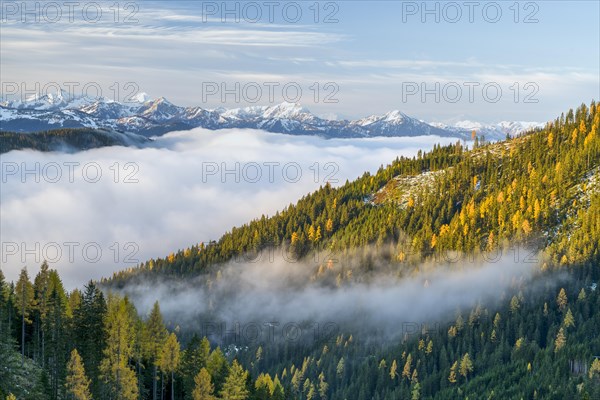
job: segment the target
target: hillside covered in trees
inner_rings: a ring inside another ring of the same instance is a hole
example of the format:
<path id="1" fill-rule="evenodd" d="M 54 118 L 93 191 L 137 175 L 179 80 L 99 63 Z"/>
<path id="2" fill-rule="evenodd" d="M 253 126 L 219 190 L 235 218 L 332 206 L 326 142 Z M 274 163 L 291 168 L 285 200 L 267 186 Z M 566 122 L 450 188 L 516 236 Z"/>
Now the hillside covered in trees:
<path id="1" fill-rule="evenodd" d="M 179 278 L 209 272 L 209 267 L 249 253 L 282 246 L 296 259 L 304 258 L 312 252 L 324 249 L 341 252 L 368 245 L 386 246 L 392 243 L 397 245 L 397 261 L 405 267 L 417 265 L 436 254 L 451 250 L 466 252 L 492 252 L 507 242 L 512 245 L 525 243 L 545 251 L 548 266 L 575 265 L 596 258 L 599 254 L 598 196 L 600 165 L 600 112 L 593 101 L 590 106 L 583 105 L 562 115 L 542 130 L 494 144 L 476 145 L 475 149 L 467 150 L 459 141 L 454 145 L 435 147 L 432 151 L 413 158 L 399 158 L 373 175 L 366 173 L 358 179 L 335 189 L 327 185 L 271 217 L 263 216 L 243 226 L 234 228 L 215 242 L 197 244 L 173 253 L 164 258 L 149 260 L 138 267 L 123 270 L 102 283 L 110 287 L 118 287 L 136 278 L 150 278 L 171 275 Z M 402 184 L 407 178 L 415 178 L 416 184 Z"/>
<path id="2" fill-rule="evenodd" d="M 28 149 L 46 152 L 53 151 L 64 151 L 71 152 L 80 151 L 103 147 L 114 146 L 140 146 L 151 141 L 140 135 L 133 134 L 104 129 L 76 128 L 64 128 L 32 133 L 27 133 L 4 131 L 0 130 L 0 154 L 15 150 Z"/>
<path id="3" fill-rule="evenodd" d="M 44 264 L 32 280 L 24 268 L 17 283 L 6 283 L 0 274 L 0 344 L 5 362 L 0 368 L 0 396 L 21 399 L 349 399 L 600 399 L 600 269 L 600 113 L 594 102 L 560 116 L 541 130 L 495 144 L 478 143 L 470 150 L 458 143 L 410 158 L 396 159 L 391 165 L 334 189 L 329 184 L 271 217 L 264 216 L 229 232 L 216 242 L 196 244 L 96 283 L 90 282 L 83 290 L 65 291 L 58 273 Z M 410 333 L 375 341 L 345 325 L 307 341 L 234 341 L 209 339 L 163 316 L 158 302 L 145 316 L 124 293 L 134 285 L 195 279 L 201 289 L 210 291 L 215 282 L 226 280 L 225 265 L 274 248 L 285 252 L 287 260 L 299 260 L 309 270 L 305 286 L 326 286 L 342 291 L 379 273 L 382 265 L 400 279 L 411 276 L 438 259 L 448 260 L 458 254 L 491 260 L 495 254 L 522 246 L 535 254 L 539 272 L 534 282 L 516 279 L 503 292 L 499 304 L 478 303 L 474 307 L 459 309 L 440 324 L 425 324 Z M 314 259 L 325 251 L 329 257 Z"/>

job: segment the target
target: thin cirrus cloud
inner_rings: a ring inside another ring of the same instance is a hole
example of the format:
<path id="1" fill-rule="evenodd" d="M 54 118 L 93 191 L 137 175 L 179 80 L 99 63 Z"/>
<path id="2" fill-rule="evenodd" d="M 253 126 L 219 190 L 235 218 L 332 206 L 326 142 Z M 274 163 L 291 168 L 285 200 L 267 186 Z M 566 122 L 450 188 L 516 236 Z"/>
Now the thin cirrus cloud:
<path id="1" fill-rule="evenodd" d="M 431 148 L 435 143 L 453 143 L 457 139 L 432 137 L 325 140 L 314 137 L 282 135 L 250 130 L 209 131 L 197 129 L 186 132 L 174 132 L 157 139 L 151 146 L 140 149 L 113 147 L 70 154 L 15 151 L 2 155 L 3 164 L 15 163 L 20 167 L 17 175 L 6 176 L 0 199 L 2 241 L 6 251 L 8 243 L 16 244 L 18 251 L 2 260 L 3 270 L 9 279 L 16 279 L 19 269 L 26 265 L 33 272 L 45 256 L 51 259 L 51 266 L 58 269 L 68 287 L 80 286 L 88 279 L 109 276 L 114 271 L 129 267 L 154 257 L 163 257 L 172 252 L 198 243 L 217 239 L 227 230 L 261 215 L 271 215 L 327 182 L 339 185 L 360 175 L 365 171 L 375 172 L 381 164 L 389 163 L 399 155 L 415 155 L 419 149 Z M 33 169 L 37 163 L 40 171 L 52 163 L 58 164 L 64 173 L 57 183 L 47 182 L 51 172 L 41 176 L 39 184 L 29 175 L 23 184 L 20 173 L 24 168 Z M 83 179 L 82 168 L 96 162 L 102 173 L 99 182 L 91 183 Z M 69 182 L 67 166 L 69 162 L 80 163 L 75 169 L 73 183 Z M 68 258 L 69 242 L 77 242 L 72 260 Z M 220 170 L 214 175 L 209 174 L 209 165 Z M 127 177 L 138 179 L 137 183 L 124 183 Z M 240 172 L 228 174 L 223 171 L 236 169 Z M 97 247 L 102 253 L 99 259 L 94 251 Z M 33 249 L 33 254 L 24 254 L 25 249 Z M 257 170 L 262 176 L 256 180 Z M 86 244 L 88 253 L 82 253 Z M 132 162 L 138 170 L 131 169 Z M 57 248 L 63 253 L 58 257 Z"/>
<path id="2" fill-rule="evenodd" d="M 268 47 L 278 46 L 287 47 L 302 47 L 322 45 L 340 41 L 343 36 L 310 31 L 294 30 L 278 31 L 267 29 L 237 29 L 208 27 L 202 28 L 175 28 L 159 26 L 136 26 L 125 28 L 116 28 L 112 26 L 104 26 L 93 27 L 86 26 L 70 26 L 60 31 L 60 36 L 66 43 L 86 39 L 102 39 L 103 43 L 107 38 L 111 41 L 129 40 L 147 44 L 151 41 L 168 42 L 172 44 L 183 44 L 187 45 L 202 44 L 208 44 L 212 46 L 245 46 Z M 45 31 L 38 31 L 8 26 L 3 32 L 3 35 L 8 38 L 21 36 L 23 42 L 32 42 L 34 37 L 44 36 Z M 13 49 L 15 45 L 8 42 L 6 49 Z M 129 43 L 119 43 L 119 45 L 129 45 Z"/>
<path id="3" fill-rule="evenodd" d="M 513 24 L 509 9 L 501 24 L 489 24 L 484 22 L 451 24 L 424 23 L 416 16 L 407 23 L 398 23 L 402 5 L 389 2 L 340 2 L 335 24 L 313 23 L 311 10 L 306 5 L 304 18 L 297 25 L 278 18 L 272 23 L 265 19 L 254 23 L 228 21 L 224 23 L 219 16 L 203 15 L 202 5 L 195 2 L 139 2 L 135 23 L 115 23 L 110 12 L 99 23 L 91 24 L 79 19 L 72 23 L 42 24 L 3 23 L 0 51 L 3 81 L 24 82 L 96 82 L 107 88 L 115 83 L 135 82 L 139 89 L 156 97 L 163 96 L 177 104 L 203 106 L 207 108 L 249 106 L 218 101 L 201 104 L 202 96 L 198 90 L 206 80 L 225 84 L 248 83 L 247 79 L 277 79 L 279 83 L 300 82 L 306 87 L 334 81 L 340 88 L 336 103 L 327 103 L 305 96 L 300 100 L 318 115 L 335 114 L 349 119 L 396 109 L 429 120 L 445 121 L 460 116 L 487 123 L 503 120 L 549 120 L 574 105 L 598 96 L 598 58 L 589 49 L 598 47 L 597 21 L 588 22 L 598 7 L 585 2 L 565 11 L 548 2 L 541 8 L 537 24 Z M 481 96 L 472 102 L 455 102 L 415 96 L 408 100 L 402 99 L 402 85 L 405 81 L 429 85 L 453 82 L 503 83 L 504 95 L 499 103 L 485 101 Z M 535 103 L 523 103 L 523 92 L 516 102 L 509 88 L 515 82 L 522 86 L 532 81 L 540 86 Z M 262 98 L 257 105 L 284 101 L 280 96 L 273 100 Z M 564 48 L 568 56 L 556 58 L 556 48 Z M 590 42 L 582 46 L 581 36 Z"/>

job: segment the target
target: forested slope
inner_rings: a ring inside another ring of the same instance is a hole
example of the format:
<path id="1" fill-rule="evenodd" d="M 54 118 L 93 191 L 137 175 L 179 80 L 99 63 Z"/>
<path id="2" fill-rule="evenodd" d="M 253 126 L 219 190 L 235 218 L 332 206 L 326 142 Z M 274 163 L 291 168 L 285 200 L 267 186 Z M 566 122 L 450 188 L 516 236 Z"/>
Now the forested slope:
<path id="1" fill-rule="evenodd" d="M 32 281 L 25 269 L 16 284 L 8 284 L 0 274 L 0 345 L 12 362 L 0 372 L 0 395 L 14 394 L 23 399 L 122 399 L 153 398 L 154 393 L 178 399 L 466 399 L 600 399 L 600 268 L 600 199 L 598 173 L 600 162 L 600 115 L 595 103 L 566 113 L 539 131 L 496 144 L 482 144 L 469 151 L 459 143 L 408 159 L 398 159 L 372 176 L 368 174 L 339 188 L 325 186 L 272 217 L 262 217 L 230 232 L 216 242 L 196 245 L 119 273 L 101 283 L 104 293 L 92 281 L 81 291 L 66 292 L 57 273 L 44 264 Z M 533 283 L 516 279 L 493 306 L 479 304 L 469 309 L 459 309 L 440 324 L 423 325 L 417 330 L 379 340 L 343 326 L 307 341 L 210 342 L 178 327 L 177 321 L 163 320 L 158 302 L 149 315 L 140 315 L 130 299 L 111 293 L 137 283 L 194 278 L 207 288 L 218 279 L 222 267 L 236 256 L 272 248 L 282 249 L 312 270 L 306 286 L 331 278 L 342 291 L 372 274 L 373 251 L 383 259 L 375 261 L 406 277 L 438 257 L 457 252 L 479 258 L 522 246 L 534 252 L 541 272 Z M 330 278 L 326 259 L 311 265 L 312 256 L 317 250 L 354 258 L 355 269 Z M 28 389 L 17 383 L 22 376 L 30 377 Z M 14 352 L 21 351 L 25 364 L 22 369 Z"/>
<path id="2" fill-rule="evenodd" d="M 66 128 L 32 133 L 25 133 L 5 131 L 0 130 L 0 154 L 15 150 L 30 149 L 44 152 L 55 151 L 62 151 L 73 152 L 109 146 L 140 146 L 151 141 L 143 136 L 134 134 L 104 129 L 76 128 Z"/>
<path id="3" fill-rule="evenodd" d="M 548 265 L 577 264 L 599 255 L 600 225 L 597 216 L 598 206 L 600 151 L 600 115 L 593 101 L 590 106 L 582 105 L 575 111 L 571 110 L 547 125 L 545 129 L 502 142 L 484 145 L 469 151 L 459 142 L 445 147 L 438 146 L 431 151 L 414 158 L 399 158 L 373 175 L 366 173 L 358 179 L 335 189 L 327 185 L 271 217 L 264 216 L 240 227 L 234 228 L 215 242 L 197 244 L 173 253 L 164 258 L 147 261 L 138 268 L 128 269 L 115 274 L 106 284 L 119 285 L 136 276 L 159 276 L 165 274 L 181 277 L 206 272 L 208 266 L 227 261 L 238 255 L 282 245 L 295 257 L 300 258 L 315 250 L 332 248 L 341 251 L 370 244 L 381 246 L 390 242 L 398 243 L 398 261 L 417 264 L 434 253 L 450 250 L 465 251 L 493 251 L 506 241 L 513 243 L 528 243 L 547 251 Z M 402 177 L 418 177 L 428 173 L 432 181 L 427 185 L 401 185 Z"/>

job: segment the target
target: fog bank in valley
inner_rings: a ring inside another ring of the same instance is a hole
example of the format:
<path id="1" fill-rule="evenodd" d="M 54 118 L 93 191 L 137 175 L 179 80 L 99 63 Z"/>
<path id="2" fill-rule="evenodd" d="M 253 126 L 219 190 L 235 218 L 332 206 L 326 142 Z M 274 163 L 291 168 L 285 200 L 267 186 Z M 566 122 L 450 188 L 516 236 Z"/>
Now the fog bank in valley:
<path id="1" fill-rule="evenodd" d="M 216 240 L 226 231 L 264 214 L 271 215 L 328 182 L 335 186 L 356 178 L 366 171 L 376 172 L 380 165 L 390 163 L 398 156 L 414 156 L 420 149 L 427 150 L 437 143 L 455 143 L 457 138 L 420 137 L 326 140 L 316 137 L 284 135 L 254 130 L 229 130 L 213 131 L 195 129 L 190 131 L 168 133 L 144 148 L 110 147 L 69 154 L 55 152 L 13 151 L 2 155 L 2 189 L 0 193 L 0 229 L 2 233 L 3 253 L 2 268 L 9 281 L 17 279 L 19 270 L 26 265 L 33 276 L 44 258 L 58 271 L 69 289 L 82 285 L 89 280 L 109 276 L 114 272 L 201 242 Z"/>
<path id="2" fill-rule="evenodd" d="M 524 256 L 528 251 L 520 251 L 521 259 L 516 261 L 515 254 L 508 253 L 493 259 L 474 261 L 465 257 L 455 262 L 431 262 L 409 270 L 400 263 L 391 263 L 371 250 L 375 259 L 368 272 L 363 268 L 359 250 L 341 257 L 333 264 L 326 259 L 290 262 L 281 257 L 262 254 L 252 262 L 234 261 L 214 269 L 210 274 L 199 276 L 191 280 L 163 281 L 154 283 L 140 282 L 128 285 L 124 293 L 132 299 L 142 314 L 147 314 L 155 301 L 159 301 L 166 320 L 173 326 L 181 326 L 183 330 L 215 335 L 218 340 L 237 331 L 238 338 L 253 338 L 258 329 L 262 335 L 289 336 L 295 328 L 312 334 L 316 328 L 331 331 L 337 330 L 391 338 L 403 333 L 413 333 L 425 324 L 444 323 L 455 319 L 458 311 L 477 307 L 493 307 L 529 284 L 543 285 L 552 282 L 540 276 L 532 283 L 532 278 L 540 273 L 538 265 Z"/>

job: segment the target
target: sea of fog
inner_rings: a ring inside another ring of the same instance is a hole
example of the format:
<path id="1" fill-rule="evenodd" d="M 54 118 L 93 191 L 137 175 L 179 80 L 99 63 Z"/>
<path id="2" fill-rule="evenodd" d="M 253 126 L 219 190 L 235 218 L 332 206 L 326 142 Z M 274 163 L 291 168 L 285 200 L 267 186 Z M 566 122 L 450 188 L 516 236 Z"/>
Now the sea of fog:
<path id="1" fill-rule="evenodd" d="M 2 189 L 0 193 L 2 268 L 8 280 L 16 280 L 19 270 L 26 265 L 33 276 L 44 258 L 59 271 L 68 289 L 80 286 L 90 279 L 100 278 L 154 257 L 162 257 L 191 245 L 217 239 L 226 231 L 263 214 L 271 215 L 327 182 L 336 186 L 389 163 L 398 156 L 412 156 L 437 144 L 455 143 L 457 138 L 432 137 L 345 139 L 327 140 L 315 137 L 283 135 L 254 130 L 213 130 L 195 129 L 190 131 L 170 133 L 158 138 L 146 148 L 110 147 L 69 154 L 14 151 L 2 155 Z"/>

